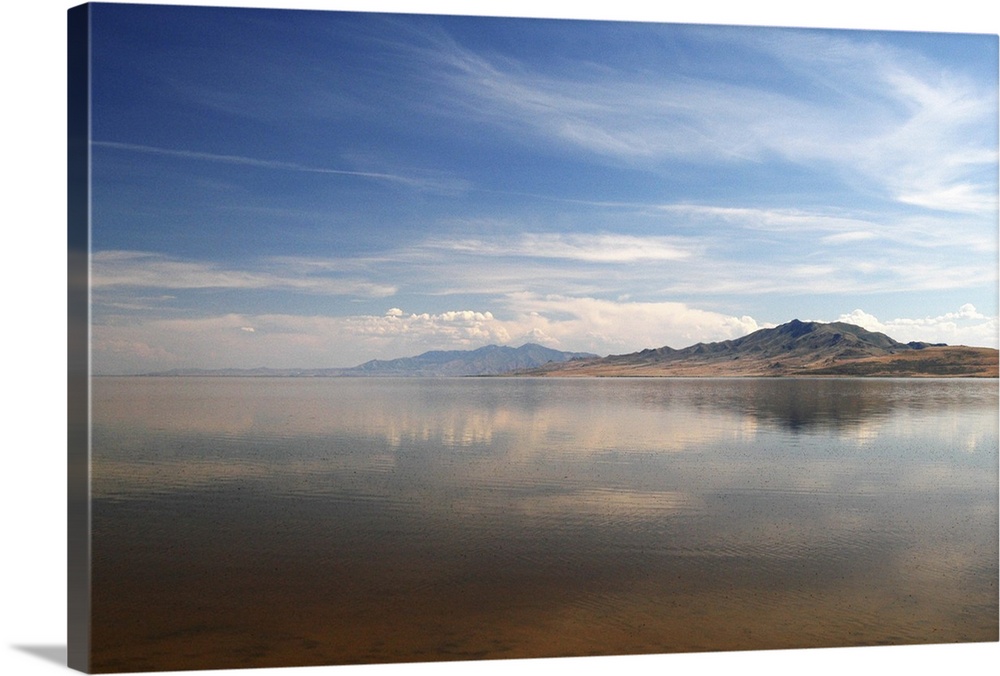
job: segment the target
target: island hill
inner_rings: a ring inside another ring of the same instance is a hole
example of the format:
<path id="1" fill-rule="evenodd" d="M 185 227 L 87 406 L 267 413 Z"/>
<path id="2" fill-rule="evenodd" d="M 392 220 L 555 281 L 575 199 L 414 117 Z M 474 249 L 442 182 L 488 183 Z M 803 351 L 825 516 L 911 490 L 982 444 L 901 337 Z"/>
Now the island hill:
<path id="1" fill-rule="evenodd" d="M 794 320 L 777 327 L 758 330 L 741 338 L 713 343 L 700 343 L 681 349 L 663 347 L 627 354 L 549 364 L 517 375 L 610 377 L 617 376 L 655 377 L 810 376 L 925 377 L 997 377 L 1000 354 L 996 349 L 913 342 L 901 343 L 881 333 L 873 332 L 848 323 L 825 323 Z"/>
<path id="2" fill-rule="evenodd" d="M 530 343 L 517 348 L 493 345 L 471 350 L 431 351 L 412 357 L 370 361 L 352 368 L 284 369 L 187 369 L 147 374 L 161 376 L 356 377 L 554 376 L 559 377 L 732 377 L 829 376 L 910 377 L 997 377 L 1000 358 L 996 349 L 913 342 L 903 344 L 885 335 L 845 323 L 802 322 L 795 320 L 781 326 L 759 330 L 738 339 L 712 343 L 700 343 L 681 349 L 663 347 L 627 354 L 602 357 L 587 353 L 561 351 Z"/>

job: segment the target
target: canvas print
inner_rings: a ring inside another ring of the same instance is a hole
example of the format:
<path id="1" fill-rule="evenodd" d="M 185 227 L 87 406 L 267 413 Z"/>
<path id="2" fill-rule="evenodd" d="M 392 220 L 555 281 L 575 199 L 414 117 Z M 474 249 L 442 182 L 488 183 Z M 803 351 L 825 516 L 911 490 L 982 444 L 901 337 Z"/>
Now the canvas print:
<path id="1" fill-rule="evenodd" d="M 70 666 L 90 673 L 987 642 L 998 641 L 998 37 L 989 35 L 95 3 L 69 10 Z"/>

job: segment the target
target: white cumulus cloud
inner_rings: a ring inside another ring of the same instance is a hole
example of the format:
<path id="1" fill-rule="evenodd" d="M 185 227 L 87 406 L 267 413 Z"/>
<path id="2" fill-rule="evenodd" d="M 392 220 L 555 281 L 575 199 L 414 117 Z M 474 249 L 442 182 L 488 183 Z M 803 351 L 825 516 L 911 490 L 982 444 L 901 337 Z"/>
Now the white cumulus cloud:
<path id="1" fill-rule="evenodd" d="M 98 324 L 93 327 L 94 368 L 97 373 L 135 373 L 184 367 L 205 368 L 311 368 L 355 366 L 371 359 L 388 359 L 416 355 L 430 350 L 473 349 L 490 344 L 519 346 L 529 341 L 568 351 L 586 351 L 603 355 L 663 346 L 683 347 L 696 342 L 736 338 L 764 326 L 751 317 L 725 315 L 674 302 L 617 301 L 580 297 L 517 294 L 507 297 L 495 311 L 466 309 L 440 312 L 407 312 L 394 306 L 382 315 L 308 316 L 277 314 L 230 314 L 199 318 L 139 320 L 133 322 Z"/>
<path id="2" fill-rule="evenodd" d="M 559 343 L 561 349 L 594 352 L 601 354 L 630 352 L 660 346 L 683 347 L 698 342 L 720 341 L 739 337 L 765 326 L 749 316 L 738 317 L 700 309 L 678 302 L 615 301 L 595 298 L 522 293 L 510 295 L 506 302 L 508 309 L 516 313 L 516 322 L 528 331 L 536 331 Z"/>
<path id="3" fill-rule="evenodd" d="M 947 312 L 941 315 L 918 318 L 896 318 L 884 321 L 860 308 L 840 316 L 837 320 L 857 325 L 869 330 L 883 333 L 901 342 L 920 341 L 925 342 L 988 347 L 997 347 L 1000 342 L 998 338 L 998 318 L 985 316 L 976 309 L 974 305 L 966 303 L 954 312 Z"/>

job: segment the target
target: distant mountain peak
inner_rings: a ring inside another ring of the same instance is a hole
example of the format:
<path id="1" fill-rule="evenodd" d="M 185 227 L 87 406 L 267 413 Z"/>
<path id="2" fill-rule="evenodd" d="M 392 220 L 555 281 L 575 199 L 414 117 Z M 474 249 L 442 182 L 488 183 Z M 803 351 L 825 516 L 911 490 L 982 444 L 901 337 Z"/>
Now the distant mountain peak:
<path id="1" fill-rule="evenodd" d="M 519 347 L 501 346 L 493 344 L 470 350 L 438 350 L 425 352 L 419 355 L 388 360 L 372 360 L 352 369 L 343 369 L 340 375 L 377 376 L 394 376 L 398 377 L 413 376 L 456 376 L 501 375 L 521 370 L 536 368 L 551 363 L 562 363 L 573 359 L 596 358 L 594 354 L 561 351 L 534 343 L 526 343 Z"/>

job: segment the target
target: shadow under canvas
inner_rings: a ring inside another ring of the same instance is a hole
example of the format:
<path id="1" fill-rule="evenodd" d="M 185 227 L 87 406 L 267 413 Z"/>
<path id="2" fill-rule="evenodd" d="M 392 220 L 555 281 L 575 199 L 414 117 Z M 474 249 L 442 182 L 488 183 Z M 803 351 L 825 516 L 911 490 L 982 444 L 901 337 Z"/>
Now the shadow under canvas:
<path id="1" fill-rule="evenodd" d="M 68 650 L 66 645 L 13 645 L 15 649 L 35 656 L 41 659 L 63 666 L 67 666 L 67 658 Z"/>

